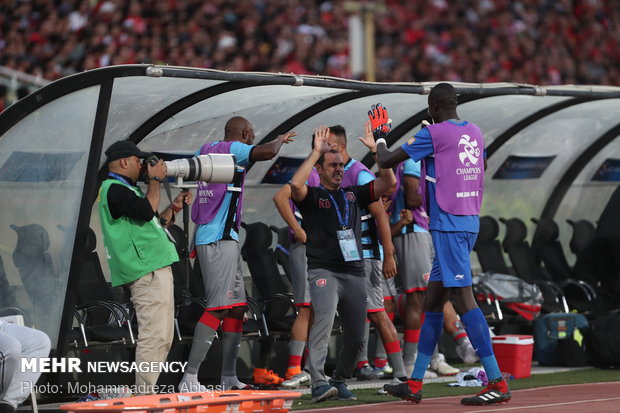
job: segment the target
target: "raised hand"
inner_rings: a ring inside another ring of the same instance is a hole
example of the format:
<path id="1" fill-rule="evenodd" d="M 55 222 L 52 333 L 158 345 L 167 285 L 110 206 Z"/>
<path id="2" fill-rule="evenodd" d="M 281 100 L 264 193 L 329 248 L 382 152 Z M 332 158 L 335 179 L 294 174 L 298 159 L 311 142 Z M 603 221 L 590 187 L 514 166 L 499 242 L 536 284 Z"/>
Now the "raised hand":
<path id="1" fill-rule="evenodd" d="M 279 135 L 278 138 L 282 140 L 282 143 L 287 144 L 294 141 L 293 137 L 297 136 L 296 132 L 292 131 L 290 131 L 282 135 Z"/>
<path id="2" fill-rule="evenodd" d="M 328 142 L 329 133 L 330 131 L 328 127 L 322 125 L 315 129 L 314 138 L 314 150 L 322 154 L 326 153 L 333 149 L 337 146 L 334 144 L 330 145 Z"/>
<path id="3" fill-rule="evenodd" d="M 359 137 L 358 139 L 372 152 L 376 152 L 376 145 L 375 140 L 373 136 L 372 125 L 371 121 L 370 120 L 365 122 L 365 132 L 363 137 Z"/>
<path id="4" fill-rule="evenodd" d="M 391 120 L 388 116 L 387 109 L 380 103 L 378 103 L 374 105 L 373 104 L 370 111 L 368 111 L 368 116 L 371 123 L 372 132 L 375 140 L 385 138 L 391 129 Z"/>

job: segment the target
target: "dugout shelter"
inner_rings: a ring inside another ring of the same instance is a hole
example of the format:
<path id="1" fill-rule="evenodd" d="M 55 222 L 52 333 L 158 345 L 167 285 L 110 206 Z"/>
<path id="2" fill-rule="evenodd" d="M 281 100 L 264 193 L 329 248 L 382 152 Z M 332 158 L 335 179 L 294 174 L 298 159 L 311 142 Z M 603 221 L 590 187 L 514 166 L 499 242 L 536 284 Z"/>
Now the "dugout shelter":
<path id="1" fill-rule="evenodd" d="M 144 65 L 110 66 L 73 75 L 52 82 L 11 106 L 0 115 L 0 307 L 17 307 L 31 324 L 47 332 L 58 357 L 66 353 L 80 277 L 79 269 L 90 227 L 96 232 L 103 271 L 107 271 L 100 230 L 96 199 L 105 159 L 104 150 L 117 139 L 130 139 L 143 150 L 176 154 L 192 154 L 206 142 L 221 139 L 225 122 L 233 115 L 242 115 L 254 123 L 257 143 L 264 143 L 291 129 L 298 135 L 294 143 L 285 145 L 274 160 L 248 166 L 243 221 L 284 225 L 270 199 L 280 186 L 286 182 L 310 150 L 310 138 L 315 126 L 341 124 L 347 129 L 349 154 L 375 170 L 371 156 L 357 139 L 362 133 L 367 111 L 377 101 L 387 107 L 394 126 L 387 143 L 392 148 L 407 141 L 417 131 L 426 113 L 427 95 L 434 83 L 372 83 L 325 77 L 288 74 L 226 72 L 193 68 Z M 517 84 L 475 84 L 453 83 L 460 95 L 459 117 L 477 123 L 485 134 L 488 163 L 483 213 L 496 217 L 520 217 L 531 226 L 530 217 L 553 217 L 560 225 L 561 240 L 566 249 L 570 235 L 567 219 L 597 220 L 620 179 L 620 88 L 601 86 L 561 86 L 545 87 Z M 162 193 L 162 206 L 169 202 Z"/>

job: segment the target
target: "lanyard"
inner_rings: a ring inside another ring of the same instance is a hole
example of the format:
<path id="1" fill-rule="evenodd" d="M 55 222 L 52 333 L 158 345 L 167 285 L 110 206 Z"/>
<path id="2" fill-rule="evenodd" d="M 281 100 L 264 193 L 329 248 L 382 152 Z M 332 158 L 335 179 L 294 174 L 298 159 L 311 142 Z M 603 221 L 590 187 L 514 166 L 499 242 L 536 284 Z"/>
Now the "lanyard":
<path id="1" fill-rule="evenodd" d="M 349 203 L 346 198 L 346 197 L 342 188 L 339 188 L 341 194 L 342 194 L 345 206 L 345 216 L 343 221 L 342 214 L 332 194 L 321 185 L 321 186 L 328 194 L 330 198 L 334 205 L 338 218 L 340 226 L 344 229 L 348 226 L 349 220 Z"/>
<path id="2" fill-rule="evenodd" d="M 128 186 L 133 186 L 124 178 L 120 175 L 113 172 L 109 172 L 108 176 L 112 177 L 122 182 Z"/>

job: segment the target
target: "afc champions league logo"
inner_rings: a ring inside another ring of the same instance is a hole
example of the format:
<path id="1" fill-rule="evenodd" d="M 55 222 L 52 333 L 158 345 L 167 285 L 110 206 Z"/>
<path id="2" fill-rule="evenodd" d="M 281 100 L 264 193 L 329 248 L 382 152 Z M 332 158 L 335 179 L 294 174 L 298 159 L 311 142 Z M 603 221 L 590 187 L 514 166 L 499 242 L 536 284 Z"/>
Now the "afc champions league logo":
<path id="1" fill-rule="evenodd" d="M 458 146 L 461 151 L 459 154 L 459 158 L 461 162 L 464 166 L 469 166 L 477 164 L 480 158 L 480 148 L 478 148 L 478 143 L 476 139 L 471 139 L 470 135 L 465 134 L 461 136 L 459 141 Z"/>

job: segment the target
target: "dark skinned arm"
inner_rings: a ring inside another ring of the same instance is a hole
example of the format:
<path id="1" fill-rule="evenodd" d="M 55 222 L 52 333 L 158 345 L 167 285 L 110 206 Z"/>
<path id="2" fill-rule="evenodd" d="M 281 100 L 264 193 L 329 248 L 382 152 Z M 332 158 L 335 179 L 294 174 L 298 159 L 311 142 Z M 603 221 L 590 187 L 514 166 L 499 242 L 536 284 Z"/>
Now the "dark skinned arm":
<path id="1" fill-rule="evenodd" d="M 293 141 L 292 137 L 296 136 L 295 132 L 291 131 L 279 136 L 275 139 L 269 142 L 253 147 L 250 156 L 250 161 L 260 161 L 269 160 L 275 157 L 278 153 L 282 145 Z"/>
<path id="2" fill-rule="evenodd" d="M 404 160 L 409 159 L 409 155 L 400 147 L 396 148 L 394 151 L 390 151 L 384 143 L 380 143 L 376 145 L 377 149 L 377 155 L 382 168 L 392 168 L 397 165 Z"/>

